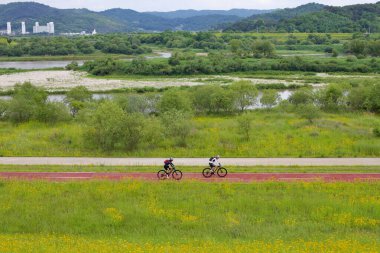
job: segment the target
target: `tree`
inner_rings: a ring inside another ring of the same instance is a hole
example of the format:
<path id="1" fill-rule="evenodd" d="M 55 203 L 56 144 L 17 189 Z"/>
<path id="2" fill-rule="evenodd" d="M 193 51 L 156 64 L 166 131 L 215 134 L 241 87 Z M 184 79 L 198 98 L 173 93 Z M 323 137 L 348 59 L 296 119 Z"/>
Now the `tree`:
<path id="1" fill-rule="evenodd" d="M 188 93 L 189 92 L 178 90 L 180 89 L 170 89 L 164 93 L 159 102 L 158 106 L 159 112 L 164 113 L 169 111 L 176 110 L 181 111 L 185 113 L 191 113 L 192 111 L 192 105 L 190 97 Z"/>
<path id="2" fill-rule="evenodd" d="M 320 106 L 325 110 L 329 111 L 333 111 L 337 110 L 342 107 L 345 106 L 345 100 L 344 91 L 340 85 L 332 84 L 330 84 L 325 88 L 319 91 L 317 98 L 317 100 Z"/>
<path id="3" fill-rule="evenodd" d="M 92 93 L 84 86 L 77 86 L 68 91 L 66 94 L 65 102 L 69 104 L 71 112 L 73 116 L 76 116 L 80 109 L 84 109 L 85 103 L 90 102 L 92 99 Z"/>
<path id="4" fill-rule="evenodd" d="M 309 104 L 314 102 L 314 94 L 312 89 L 306 88 L 302 88 L 297 90 L 289 97 L 289 102 L 294 105 L 296 106 L 304 104 Z"/>
<path id="5" fill-rule="evenodd" d="M 249 141 L 251 136 L 252 124 L 252 116 L 249 114 L 246 113 L 238 117 L 237 121 L 238 131 L 242 136 L 242 137 L 245 141 Z"/>
<path id="6" fill-rule="evenodd" d="M 241 112 L 245 111 L 248 107 L 254 103 L 258 95 L 258 91 L 256 87 L 249 81 L 237 81 L 230 85 L 231 90 L 234 92 L 235 102 L 237 106 Z"/>
<path id="7" fill-rule="evenodd" d="M 0 99 L 0 120 L 4 119 L 6 116 L 9 106 L 9 101 Z"/>
<path id="8" fill-rule="evenodd" d="M 308 120 L 310 124 L 314 122 L 314 120 L 320 117 L 320 110 L 313 104 L 301 104 L 303 105 L 299 105 L 296 110 L 297 114 L 299 114 L 301 118 L 307 119 Z"/>
<path id="9" fill-rule="evenodd" d="M 34 86 L 31 83 L 27 82 L 23 84 L 17 84 L 15 87 L 13 96 L 8 108 L 8 112 L 7 115 L 12 122 L 17 123 L 25 122 L 35 118 L 37 114 L 40 109 L 40 107 L 44 106 L 47 100 L 47 93 L 42 89 L 38 88 Z"/>
<path id="10" fill-rule="evenodd" d="M 265 90 L 264 89 L 263 94 L 260 100 L 260 103 L 268 108 L 270 108 L 276 105 L 280 98 L 280 97 L 277 91 L 275 90 Z"/>
<path id="11" fill-rule="evenodd" d="M 173 109 L 173 110 L 169 111 L 165 111 L 164 113 L 160 115 L 161 121 L 164 127 L 164 133 L 167 138 L 171 138 L 175 140 L 176 141 L 176 145 L 181 146 L 183 147 L 187 145 L 187 138 L 190 134 L 192 128 L 191 123 L 189 119 L 189 115 L 181 111 Z"/>
<path id="12" fill-rule="evenodd" d="M 52 124 L 59 122 L 68 121 L 71 119 L 70 114 L 68 109 L 63 103 L 55 102 L 47 102 L 47 103 L 40 107 L 36 114 L 35 118 L 39 121 Z"/>
<path id="13" fill-rule="evenodd" d="M 380 113 L 380 84 L 378 83 L 372 86 L 369 92 L 368 101 L 368 106 L 371 112 Z"/>
<path id="14" fill-rule="evenodd" d="M 89 122 L 87 122 L 87 132 L 88 140 L 95 144 L 102 149 L 106 151 L 111 151 L 117 147 L 123 146 L 123 141 L 125 138 L 124 128 L 123 125 L 125 121 L 125 115 L 123 111 L 116 103 L 110 101 L 106 101 L 101 103 L 97 109 L 93 113 L 90 118 Z"/>

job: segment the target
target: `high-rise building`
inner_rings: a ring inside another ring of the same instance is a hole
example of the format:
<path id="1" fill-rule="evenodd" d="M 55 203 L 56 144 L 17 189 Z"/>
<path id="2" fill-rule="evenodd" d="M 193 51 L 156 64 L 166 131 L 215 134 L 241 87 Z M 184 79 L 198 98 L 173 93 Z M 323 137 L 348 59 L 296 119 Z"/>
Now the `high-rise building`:
<path id="1" fill-rule="evenodd" d="M 50 22 L 47 24 L 48 32 L 48 33 L 53 34 L 55 33 L 54 22 Z"/>
<path id="2" fill-rule="evenodd" d="M 36 21 L 35 26 L 33 26 L 33 33 L 45 33 L 54 34 L 55 32 L 54 24 L 53 22 L 49 22 L 46 26 L 40 26 L 38 21 L 37 23 Z"/>
<path id="3" fill-rule="evenodd" d="M 22 35 L 25 35 L 26 33 L 26 26 L 25 22 L 21 22 L 21 31 Z"/>
<path id="4" fill-rule="evenodd" d="M 7 22 L 7 35 L 11 35 L 12 33 L 11 22 Z"/>

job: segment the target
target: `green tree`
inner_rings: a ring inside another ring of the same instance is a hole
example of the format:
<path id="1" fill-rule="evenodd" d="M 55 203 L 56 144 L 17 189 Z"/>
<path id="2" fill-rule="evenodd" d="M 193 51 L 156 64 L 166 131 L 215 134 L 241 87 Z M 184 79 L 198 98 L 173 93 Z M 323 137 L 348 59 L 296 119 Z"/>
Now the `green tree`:
<path id="1" fill-rule="evenodd" d="M 262 98 L 261 96 L 260 102 L 261 104 L 268 108 L 270 108 L 276 105 L 280 98 L 280 97 L 277 91 L 275 90 L 264 90 L 263 93 Z"/>
<path id="2" fill-rule="evenodd" d="M 380 113 L 380 84 L 378 83 L 377 83 L 373 85 L 372 86 L 369 92 L 368 100 L 368 104 L 369 110 L 376 113 Z"/>
<path id="3" fill-rule="evenodd" d="M 187 146 L 187 139 L 191 132 L 192 126 L 191 122 L 189 118 L 189 115 L 181 111 L 174 109 L 170 111 L 166 111 L 160 115 L 161 121 L 164 127 L 164 133 L 167 138 L 174 139 L 176 145 L 183 147 Z"/>
<path id="4" fill-rule="evenodd" d="M 6 119 L 6 115 L 9 107 L 9 101 L 0 99 L 0 120 L 4 119 L 5 117 Z"/>
<path id="5" fill-rule="evenodd" d="M 249 141 L 251 137 L 252 125 L 252 120 L 253 120 L 251 115 L 247 113 L 245 113 L 238 117 L 237 122 L 238 132 L 242 137 L 245 141 Z"/>
<path id="6" fill-rule="evenodd" d="M 15 87 L 13 96 L 8 108 L 8 112 L 7 115 L 12 122 L 17 123 L 25 122 L 35 118 L 40 108 L 44 106 L 47 100 L 47 93 L 42 89 L 38 88 L 34 86 L 31 83 L 27 82 L 23 84 L 17 84 Z"/>
<path id="7" fill-rule="evenodd" d="M 65 102 L 69 104 L 71 112 L 73 116 L 76 116 L 79 111 L 80 110 L 84 108 L 86 103 L 91 101 L 92 99 L 92 93 L 84 86 L 77 86 L 68 91 L 66 94 Z"/>
<path id="8" fill-rule="evenodd" d="M 124 124 L 126 118 L 125 114 L 121 108 L 115 103 L 110 101 L 106 101 L 101 103 L 91 116 L 87 125 L 86 139 L 87 139 L 103 150 L 107 151 L 111 151 L 118 147 L 123 147 L 123 140 L 125 140 Z"/>
<path id="9" fill-rule="evenodd" d="M 304 104 L 308 104 L 313 103 L 315 99 L 314 97 L 315 97 L 312 89 L 306 88 L 302 88 L 297 90 L 289 97 L 289 102 L 294 105 L 296 106 Z"/>
<path id="10" fill-rule="evenodd" d="M 317 107 L 313 104 L 304 104 L 297 106 L 297 107 L 296 111 L 299 116 L 300 114 L 300 117 L 305 119 L 309 121 L 310 124 L 314 122 L 314 120 L 320 117 L 320 111 L 318 107 Z"/>
<path id="11" fill-rule="evenodd" d="M 158 104 L 158 108 L 161 113 L 164 113 L 169 111 L 176 110 L 181 111 L 185 113 L 190 113 L 193 111 L 192 108 L 192 103 L 191 98 L 188 92 L 177 89 L 170 89 L 163 94 Z"/>
<path id="12" fill-rule="evenodd" d="M 234 92 L 235 102 L 237 106 L 241 112 L 245 111 L 248 107 L 254 103 L 258 95 L 258 91 L 256 87 L 249 81 L 237 81 L 230 85 L 231 90 Z"/>

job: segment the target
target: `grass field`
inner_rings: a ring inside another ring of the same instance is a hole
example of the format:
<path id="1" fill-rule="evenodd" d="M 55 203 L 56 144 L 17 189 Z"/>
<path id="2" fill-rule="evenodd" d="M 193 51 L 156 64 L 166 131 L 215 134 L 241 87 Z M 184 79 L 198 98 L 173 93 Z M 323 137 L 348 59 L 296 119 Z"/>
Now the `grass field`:
<path id="1" fill-rule="evenodd" d="M 257 111 L 252 114 L 253 120 L 252 127 L 250 131 L 251 139 L 245 141 L 239 132 L 236 115 L 199 117 L 192 119 L 192 131 L 186 142 L 186 146 L 176 144 L 175 138 L 170 139 L 166 138 L 155 137 L 145 141 L 134 151 L 115 150 L 109 153 L 87 145 L 83 134 L 85 129 L 83 125 L 74 122 L 64 124 L 52 125 L 33 122 L 14 126 L 10 123 L 0 122 L 0 155 L 5 156 L 71 156 L 78 157 L 82 156 L 129 157 L 207 157 L 211 154 L 218 153 L 224 157 L 380 157 L 380 139 L 372 133 L 373 128 L 380 126 L 380 119 L 377 115 L 358 113 L 324 114 L 312 124 L 296 115 L 280 112 Z"/>
<path id="2" fill-rule="evenodd" d="M 228 183 L 170 182 L 165 183 L 134 181 L 110 182 L 103 181 L 55 183 L 51 182 L 3 181 L 0 185 L 0 252 L 257 252 L 376 252 L 380 250 L 380 198 L 373 193 L 380 191 L 380 183 L 278 183 L 272 182 L 249 184 Z"/>

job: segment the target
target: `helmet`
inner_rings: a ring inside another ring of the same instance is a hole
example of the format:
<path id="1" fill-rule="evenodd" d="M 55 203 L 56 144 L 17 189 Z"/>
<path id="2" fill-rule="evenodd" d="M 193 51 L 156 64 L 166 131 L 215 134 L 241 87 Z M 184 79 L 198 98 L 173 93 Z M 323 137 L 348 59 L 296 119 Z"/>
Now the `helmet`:
<path id="1" fill-rule="evenodd" d="M 174 160 L 171 156 L 169 159 L 169 161 L 173 161 Z"/>
<path id="2" fill-rule="evenodd" d="M 220 157 L 220 155 L 217 155 L 216 158 L 219 159 Z"/>

